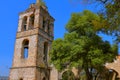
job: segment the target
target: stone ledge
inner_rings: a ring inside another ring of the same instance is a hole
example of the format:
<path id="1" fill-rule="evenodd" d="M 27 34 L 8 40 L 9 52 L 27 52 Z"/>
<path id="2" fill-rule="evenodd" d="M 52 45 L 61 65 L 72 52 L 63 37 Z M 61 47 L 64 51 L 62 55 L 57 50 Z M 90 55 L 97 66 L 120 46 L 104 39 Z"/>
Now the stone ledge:
<path id="1" fill-rule="evenodd" d="M 45 67 L 33 66 L 28 66 L 24 67 L 13 67 L 9 69 L 16 69 L 29 68 L 35 68 L 46 69 L 50 69 L 48 70 L 52 69 L 49 67 L 45 68 Z"/>
<path id="2" fill-rule="evenodd" d="M 28 31 L 17 32 L 16 38 L 20 38 L 29 36 L 38 34 L 38 28 L 34 28 L 36 29 L 26 30 Z"/>

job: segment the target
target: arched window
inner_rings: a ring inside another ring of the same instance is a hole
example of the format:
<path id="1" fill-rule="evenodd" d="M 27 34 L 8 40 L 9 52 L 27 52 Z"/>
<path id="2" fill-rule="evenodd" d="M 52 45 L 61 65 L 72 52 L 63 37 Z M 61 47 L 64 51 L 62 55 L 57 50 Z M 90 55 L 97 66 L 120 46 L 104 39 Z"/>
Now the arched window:
<path id="1" fill-rule="evenodd" d="M 28 58 L 29 45 L 29 41 L 28 40 L 24 40 L 23 43 L 23 57 L 24 59 Z"/>
<path id="2" fill-rule="evenodd" d="M 22 31 L 26 31 L 27 29 L 27 17 L 26 15 L 23 19 Z"/>
<path id="3" fill-rule="evenodd" d="M 47 61 L 48 48 L 48 43 L 46 41 L 44 44 L 44 55 L 43 60 L 46 61 Z"/>
<path id="4" fill-rule="evenodd" d="M 34 21 L 35 17 L 33 13 L 30 17 L 30 25 L 29 29 L 32 29 L 34 26 Z"/>

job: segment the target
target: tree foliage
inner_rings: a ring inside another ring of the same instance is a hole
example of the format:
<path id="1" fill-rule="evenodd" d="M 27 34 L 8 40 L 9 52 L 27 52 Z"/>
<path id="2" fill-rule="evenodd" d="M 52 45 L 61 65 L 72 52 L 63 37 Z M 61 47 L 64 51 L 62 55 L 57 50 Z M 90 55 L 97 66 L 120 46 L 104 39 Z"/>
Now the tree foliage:
<path id="1" fill-rule="evenodd" d="M 62 80 L 75 80 L 75 77 L 72 71 L 68 70 L 69 71 L 65 71 L 62 76 Z"/>
<path id="2" fill-rule="evenodd" d="M 105 9 L 104 13 L 102 13 L 103 18 L 107 20 L 108 25 L 109 24 L 108 28 L 109 27 L 107 31 L 111 33 L 109 34 L 115 34 L 113 35 L 117 37 L 116 40 L 118 43 L 120 40 L 120 1 L 118 0 L 107 0 L 107 3 L 103 4 L 105 5 Z"/>
<path id="3" fill-rule="evenodd" d="M 84 12 L 80 13 L 73 13 L 71 16 L 71 18 L 66 26 L 66 30 L 68 31 L 65 35 L 63 39 L 60 38 L 55 40 L 52 45 L 52 49 L 50 53 L 51 59 L 51 61 L 59 71 L 60 71 L 66 68 L 72 68 L 73 66 L 77 68 L 78 67 L 82 67 L 85 71 L 87 76 L 87 80 L 91 80 L 93 76 L 92 75 L 93 69 L 96 69 L 98 73 L 99 72 L 102 70 L 105 63 L 108 62 L 112 61 L 115 56 L 116 54 L 117 56 L 117 45 L 112 45 L 112 47 L 108 41 L 103 41 L 101 37 L 96 34 L 101 30 L 97 29 L 96 30 L 95 21 L 100 21 L 100 17 L 97 15 L 89 11 L 85 10 Z"/>
<path id="4" fill-rule="evenodd" d="M 102 3 L 100 4 L 103 5 L 104 9 L 105 10 L 103 10 L 99 12 L 98 12 L 102 19 L 103 21 L 103 19 L 106 21 L 100 24 L 98 20 L 98 23 L 96 20 L 96 25 L 100 25 L 103 30 L 103 26 L 106 28 L 102 31 L 105 33 L 112 35 L 116 37 L 116 40 L 119 44 L 120 40 L 120 26 L 119 28 L 120 24 L 120 0 L 87 0 L 87 2 L 92 2 L 93 3 L 98 2 Z"/>

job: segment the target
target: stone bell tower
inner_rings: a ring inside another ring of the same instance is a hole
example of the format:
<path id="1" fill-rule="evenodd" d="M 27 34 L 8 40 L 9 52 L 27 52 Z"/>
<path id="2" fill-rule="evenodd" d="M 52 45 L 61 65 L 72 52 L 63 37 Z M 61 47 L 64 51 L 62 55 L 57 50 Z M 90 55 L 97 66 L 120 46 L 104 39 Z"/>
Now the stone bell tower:
<path id="1" fill-rule="evenodd" d="M 53 37 L 54 19 L 48 12 L 47 8 L 43 2 L 39 0 L 37 0 L 36 3 L 37 4 L 31 4 L 29 8 L 23 12 L 20 13 L 19 17 L 18 30 L 16 36 L 15 46 L 14 53 L 13 63 L 10 71 L 9 80 L 51 80 L 49 79 L 50 75 L 50 71 L 49 64 L 48 62 L 49 58 L 48 54 L 51 47 L 51 44 L 53 40 Z"/>

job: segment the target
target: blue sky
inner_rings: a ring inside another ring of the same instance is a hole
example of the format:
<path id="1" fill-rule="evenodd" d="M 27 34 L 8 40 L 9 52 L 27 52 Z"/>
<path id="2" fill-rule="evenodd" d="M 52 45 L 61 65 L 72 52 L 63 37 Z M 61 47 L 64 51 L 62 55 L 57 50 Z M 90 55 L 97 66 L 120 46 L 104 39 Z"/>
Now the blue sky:
<path id="1" fill-rule="evenodd" d="M 16 34 L 17 29 L 18 25 L 18 22 L 19 12 L 21 12 L 28 8 L 31 3 L 35 3 L 37 1 L 35 0 L 1 0 L 0 5 L 0 37 L 0 54 L 0 76 L 8 76 L 9 74 L 9 68 L 10 68 L 12 64 L 12 60 L 14 51 L 14 46 Z M 84 10 L 90 10 L 94 12 L 96 12 L 100 8 L 96 6 L 98 5 L 88 5 L 84 4 L 84 5 L 78 0 L 74 0 L 76 2 L 73 2 L 73 0 L 49 0 L 45 0 L 47 6 L 50 14 L 55 18 L 54 30 L 55 34 L 54 32 L 55 39 L 57 38 L 61 38 L 63 37 L 65 32 L 66 32 L 65 27 L 66 24 L 70 18 L 71 14 L 71 13 L 76 12 L 82 12 Z M 105 37 L 104 35 L 104 39 L 109 40 L 111 41 L 111 37 Z"/>

